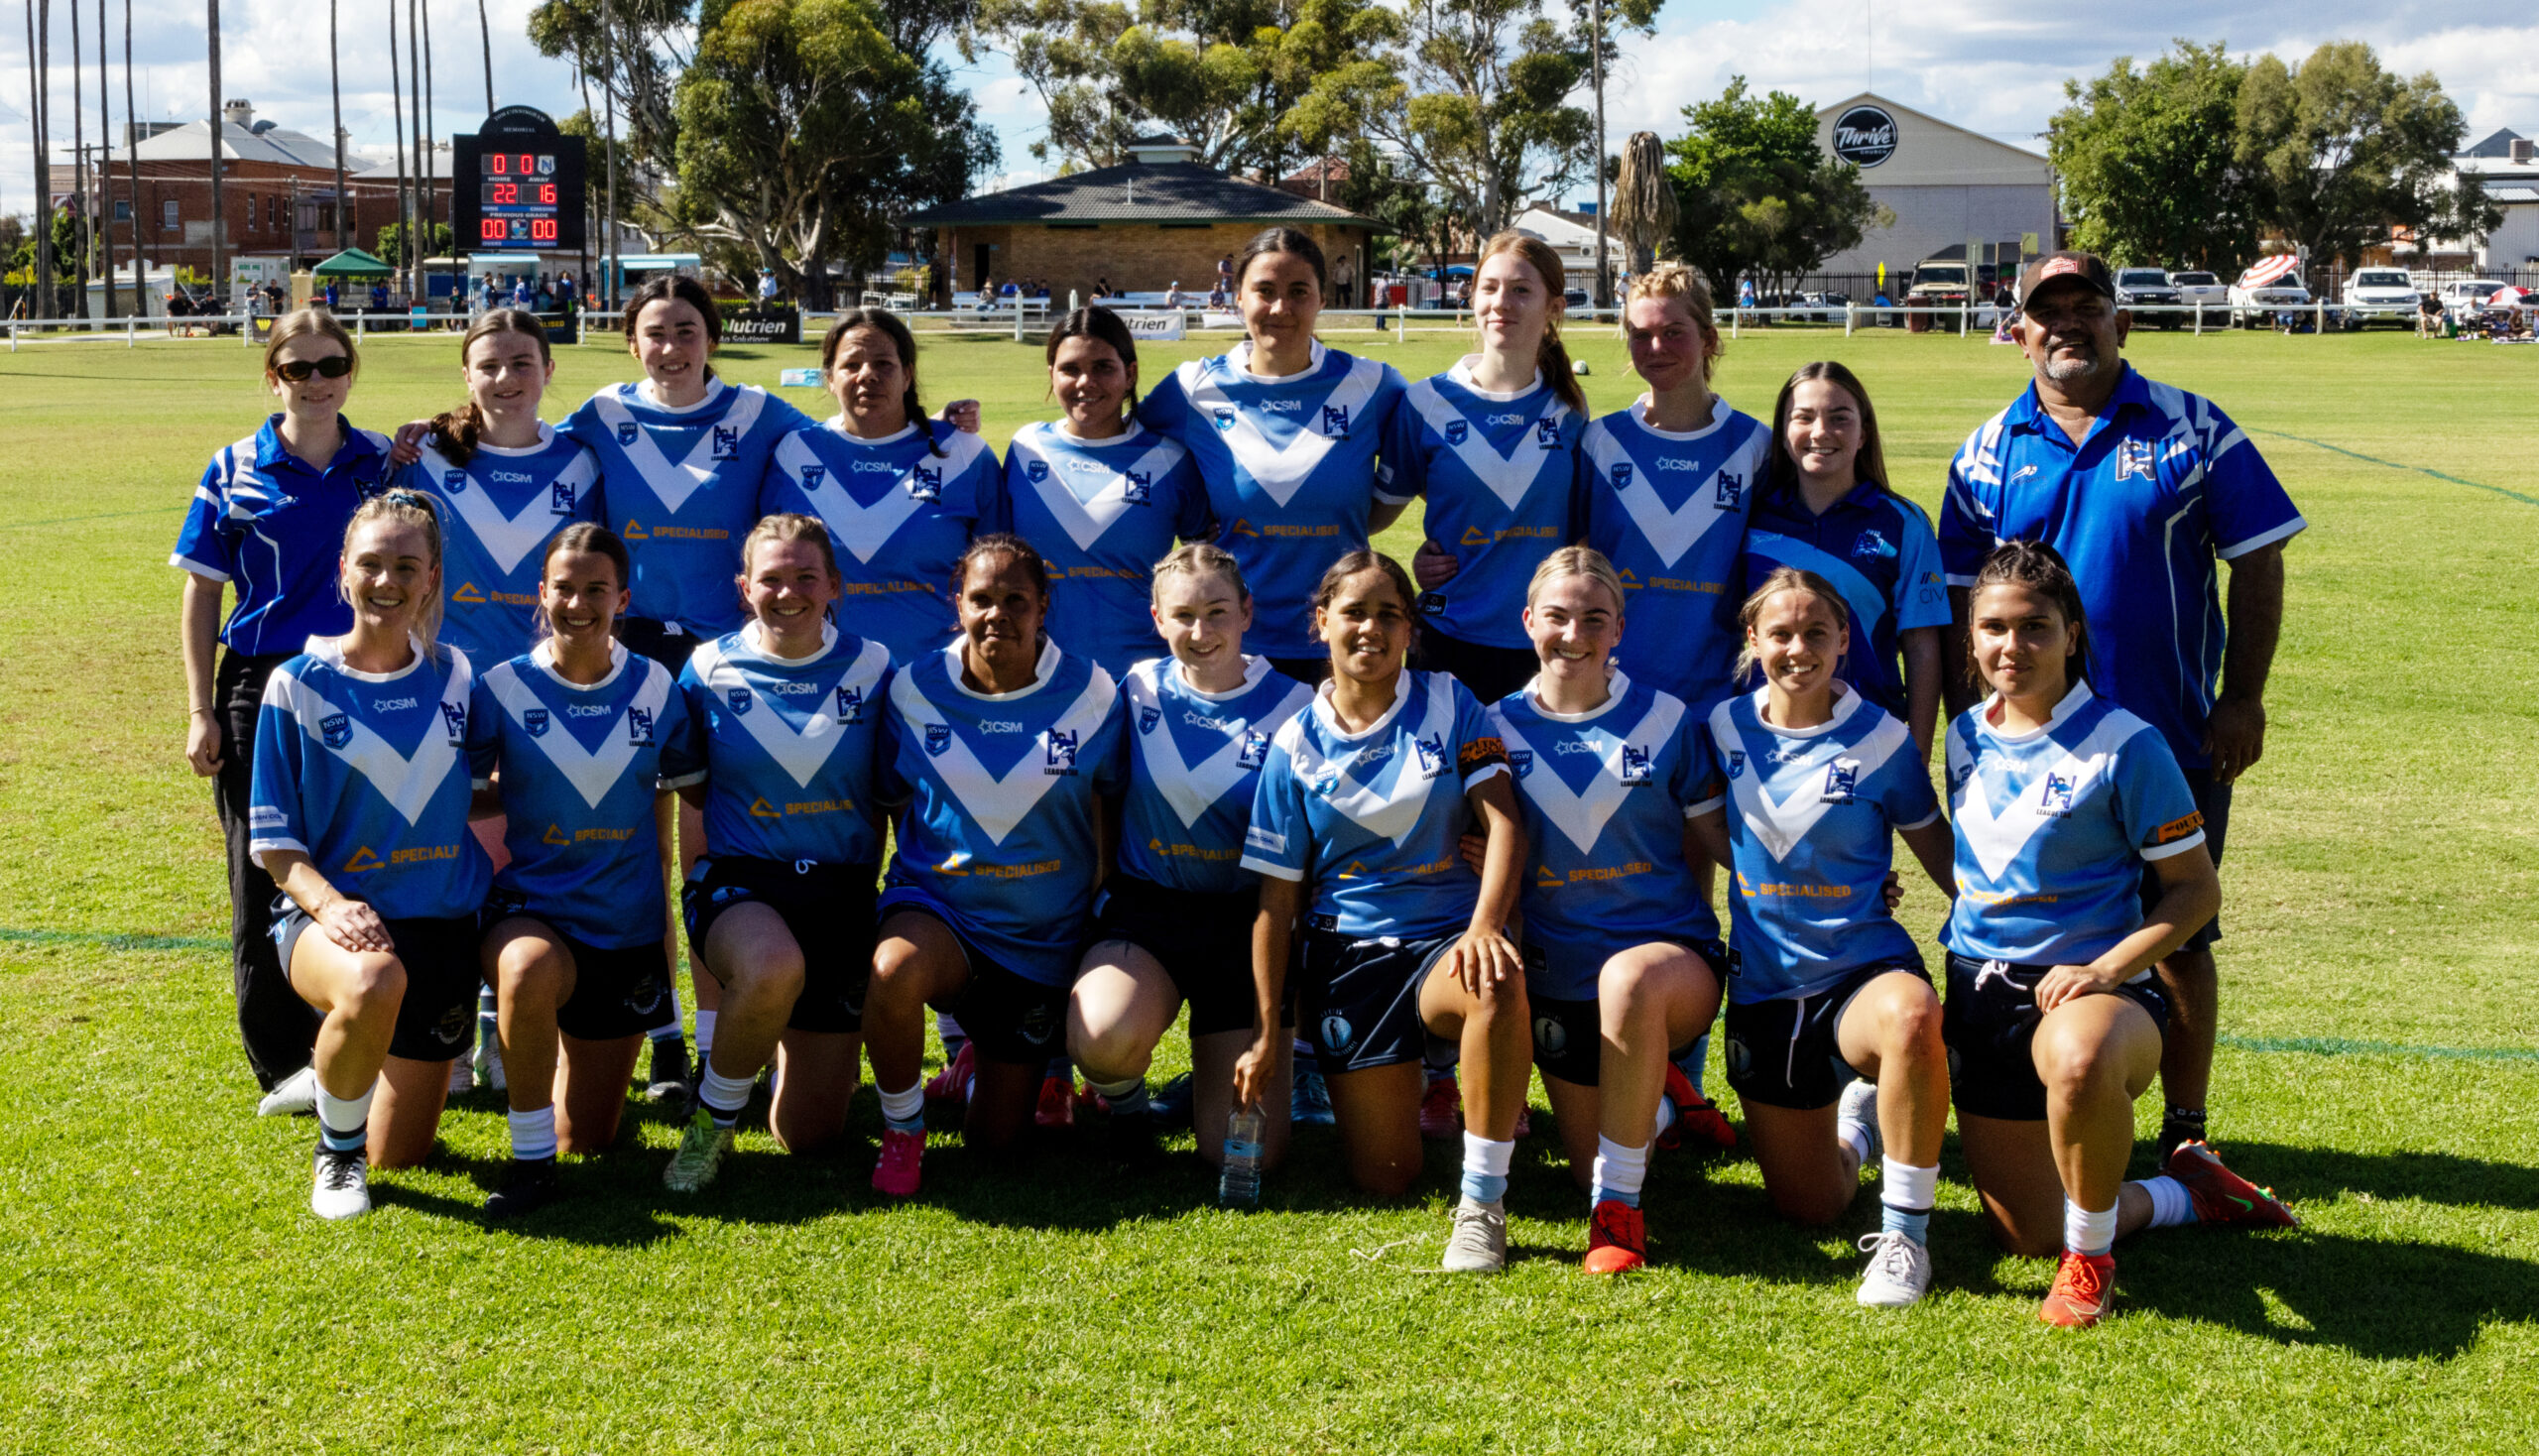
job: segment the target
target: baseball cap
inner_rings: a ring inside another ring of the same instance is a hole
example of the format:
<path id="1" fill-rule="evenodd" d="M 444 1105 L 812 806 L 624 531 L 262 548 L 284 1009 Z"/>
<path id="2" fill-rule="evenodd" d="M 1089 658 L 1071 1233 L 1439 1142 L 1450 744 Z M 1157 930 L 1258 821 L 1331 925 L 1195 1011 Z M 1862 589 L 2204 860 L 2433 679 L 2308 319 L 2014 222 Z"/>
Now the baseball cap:
<path id="1" fill-rule="evenodd" d="M 2092 253 L 2074 250 L 2063 250 L 2044 255 L 2028 265 L 2021 273 L 2017 289 L 2017 299 L 2022 305 L 2041 288 L 2055 279 L 2068 277 L 2077 279 L 2086 287 L 2114 303 L 2116 296 L 2112 274 L 2104 260 Z"/>

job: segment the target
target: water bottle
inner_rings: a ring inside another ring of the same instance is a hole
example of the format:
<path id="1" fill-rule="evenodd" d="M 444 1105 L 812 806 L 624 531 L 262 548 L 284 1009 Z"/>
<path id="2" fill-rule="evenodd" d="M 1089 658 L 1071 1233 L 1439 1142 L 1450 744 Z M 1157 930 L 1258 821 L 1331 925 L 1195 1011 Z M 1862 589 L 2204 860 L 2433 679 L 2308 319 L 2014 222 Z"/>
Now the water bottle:
<path id="1" fill-rule="evenodd" d="M 1229 1116 L 1222 1152 L 1222 1168 L 1219 1198 L 1222 1206 L 1233 1208 L 1252 1208 L 1259 1202 L 1265 1119 L 1256 1106 L 1237 1107 Z"/>

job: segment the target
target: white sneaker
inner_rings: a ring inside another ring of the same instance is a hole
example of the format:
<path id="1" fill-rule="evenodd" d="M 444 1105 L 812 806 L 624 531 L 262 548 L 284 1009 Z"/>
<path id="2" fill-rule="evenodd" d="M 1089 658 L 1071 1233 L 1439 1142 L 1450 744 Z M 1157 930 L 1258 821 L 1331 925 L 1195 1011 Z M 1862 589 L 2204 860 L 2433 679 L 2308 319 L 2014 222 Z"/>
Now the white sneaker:
<path id="1" fill-rule="evenodd" d="M 311 1066 L 302 1068 L 278 1084 L 258 1102 L 257 1113 L 259 1117 L 310 1115 L 314 1113 L 317 1086 L 315 1074 Z"/>
<path id="2" fill-rule="evenodd" d="M 1863 1165 L 1864 1173 L 1876 1168 L 1882 1156 L 1882 1138 L 1878 1126 L 1876 1084 L 1866 1078 L 1857 1078 L 1844 1087 L 1838 1105 L 1838 1128 L 1860 1127 L 1865 1131 L 1869 1150 Z"/>
<path id="3" fill-rule="evenodd" d="M 474 1071 L 470 1057 L 462 1055 L 451 1060 L 447 1096 L 456 1097 L 470 1093 L 474 1086 Z"/>
<path id="4" fill-rule="evenodd" d="M 360 1149 L 336 1153 L 321 1147 L 315 1154 L 310 1205 L 313 1213 L 325 1220 L 345 1220 L 366 1214 L 371 1208 L 366 1182 L 366 1153 Z"/>
<path id="5" fill-rule="evenodd" d="M 1464 1273 L 1497 1273 L 1505 1269 L 1507 1238 L 1504 1202 L 1481 1202 L 1465 1195 L 1452 1214 L 1453 1226 L 1441 1263 L 1444 1271 Z"/>
<path id="6" fill-rule="evenodd" d="M 1870 1264 L 1857 1293 L 1857 1302 L 1866 1307 L 1904 1308 L 1916 1303 L 1927 1290 L 1933 1274 L 1927 1248 L 1899 1231 L 1861 1236 L 1859 1248 L 1870 1255 Z"/>
<path id="7" fill-rule="evenodd" d="M 499 1093 L 508 1089 L 499 1039 L 486 1035 L 479 1040 L 474 1057 L 474 1066 L 484 1085 Z"/>

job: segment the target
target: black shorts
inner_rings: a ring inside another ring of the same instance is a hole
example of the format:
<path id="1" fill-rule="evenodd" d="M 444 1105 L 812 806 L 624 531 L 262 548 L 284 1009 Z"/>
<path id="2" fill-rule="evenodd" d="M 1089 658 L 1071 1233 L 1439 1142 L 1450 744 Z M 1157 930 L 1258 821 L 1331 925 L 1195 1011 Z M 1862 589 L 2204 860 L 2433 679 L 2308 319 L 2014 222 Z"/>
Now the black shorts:
<path id="1" fill-rule="evenodd" d="M 702 640 L 675 623 L 630 616 L 620 619 L 616 626 L 615 636 L 632 654 L 663 663 L 674 675 L 682 669 Z"/>
<path id="2" fill-rule="evenodd" d="M 1326 1075 L 1422 1061 L 1427 1035 L 1418 1008 L 1419 990 L 1431 968 L 1455 943 L 1460 934 L 1414 939 L 1400 938 L 1361 939 L 1328 930 L 1306 929 L 1299 980 L 1299 1017 Z"/>
<path id="3" fill-rule="evenodd" d="M 682 912 L 689 942 L 701 955 L 713 922 L 726 910 L 743 903 L 764 903 L 779 913 L 802 953 L 805 980 L 786 1024 L 788 1030 L 816 1032 L 860 1032 L 862 1005 L 870 982 L 876 934 L 875 903 L 878 896 L 878 866 L 840 865 L 717 854 L 701 858 L 682 890 Z"/>
<path id="4" fill-rule="evenodd" d="M 480 916 L 472 914 L 449 918 L 416 917 L 383 918 L 407 982 L 389 1048 L 391 1056 L 421 1061 L 449 1062 L 473 1047 L 476 1009 L 482 984 Z M 300 937 L 316 923 L 286 895 L 276 898 L 272 932 L 287 976 Z"/>
<path id="5" fill-rule="evenodd" d="M 1189 1009 L 1188 1035 L 1195 1037 L 1255 1028 L 1256 1014 L 1251 937 L 1259 907 L 1259 889 L 1214 894 L 1177 890 L 1134 876 L 1115 874 L 1106 883 L 1087 945 L 1116 940 L 1131 944 L 1150 955 L 1164 969 Z"/>
<path id="6" fill-rule="evenodd" d="M 2205 845 L 2217 866 L 2222 861 L 2235 785 L 2215 784 L 2210 769 L 2183 770 L 2204 825 Z M 2223 935 L 2218 910 L 2215 916 L 2186 939 L 2180 952 L 2207 951 Z M 2141 884 L 2141 904 L 2146 914 L 2157 902 L 2161 893 L 2156 864 L 2145 864 Z"/>
<path id="7" fill-rule="evenodd" d="M 1039 1068 L 1064 1049 L 1063 1021 L 1068 986 L 1040 984 L 1012 970 L 963 933 L 956 920 L 907 890 L 901 890 L 884 917 L 904 912 L 922 914 L 944 925 L 964 954 L 969 976 L 963 986 L 948 1002 L 935 1003 L 935 1009 L 954 1018 L 981 1059 Z"/>
<path id="8" fill-rule="evenodd" d="M 2046 1092 L 2034 1066 L 2031 1042 L 2043 1016 L 2034 1001 L 2034 988 L 2052 967 L 1978 960 L 1951 953 L 1947 957 L 1947 988 L 1942 1032 L 1948 1049 L 1953 1103 L 1960 1113 L 2012 1121 L 2040 1121 L 2046 1117 Z M 2140 1006 L 2165 1037 L 2171 1009 L 2155 975 L 2147 975 L 2113 992 Z"/>
<path id="9" fill-rule="evenodd" d="M 1731 1085 L 1745 1101 L 1798 1110 L 1811 1110 L 1835 1103 L 1844 1084 L 1858 1073 L 1840 1055 L 1838 1031 L 1843 1012 L 1858 992 L 1881 975 L 1900 971 L 1929 981 L 1928 973 L 1916 962 L 1864 967 L 1816 995 L 1730 1004 L 1726 1010 L 1726 1065 Z"/>
<path id="10" fill-rule="evenodd" d="M 670 1006 L 669 964 L 663 941 L 623 948 L 598 947 L 571 935 L 516 895 L 498 890 L 488 901 L 482 920 L 487 933 L 512 917 L 536 922 L 572 957 L 575 980 L 573 993 L 556 1008 L 556 1024 L 562 1033 L 584 1040 L 612 1040 L 649 1031 L 666 1020 Z"/>
<path id="11" fill-rule="evenodd" d="M 1331 675 L 1330 659 L 1325 656 L 1290 658 L 1272 657 L 1269 660 L 1275 670 L 1309 686 L 1316 685 Z"/>
<path id="12" fill-rule="evenodd" d="M 1601 1058 L 1601 999 L 1572 1000 L 1550 997 L 1533 989 L 1549 952 L 1529 940 L 1520 949 L 1528 974 L 1527 998 L 1531 1017 L 1533 1060 L 1543 1074 L 1579 1086 L 1600 1086 Z M 1727 950 L 1716 940 L 1676 939 L 1700 956 L 1718 986 L 1726 985 Z M 1684 1048 L 1670 1048 L 1670 1054 Z"/>
<path id="13" fill-rule="evenodd" d="M 1520 690 L 1539 670 L 1539 660 L 1531 648 L 1511 649 L 1471 644 L 1449 636 L 1435 626 L 1423 623 L 1419 631 L 1414 665 L 1419 670 L 1446 673 L 1461 682 L 1483 705 L 1494 703 Z M 1434 593 L 1422 593 L 1423 610 Z"/>

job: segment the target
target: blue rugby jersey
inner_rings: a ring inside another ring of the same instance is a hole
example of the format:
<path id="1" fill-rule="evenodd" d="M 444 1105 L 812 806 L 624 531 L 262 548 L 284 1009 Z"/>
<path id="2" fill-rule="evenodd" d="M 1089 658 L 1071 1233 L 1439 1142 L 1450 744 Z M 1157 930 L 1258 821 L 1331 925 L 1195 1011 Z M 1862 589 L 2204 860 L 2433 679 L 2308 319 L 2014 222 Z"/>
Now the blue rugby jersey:
<path id="1" fill-rule="evenodd" d="M 1469 926 L 1482 883 L 1460 854 L 1460 838 L 1471 817 L 1465 795 L 1472 788 L 1509 770 L 1503 742 L 1483 709 L 1462 684 L 1446 674 L 1403 669 L 1392 706 L 1363 733 L 1346 733 L 1331 712 L 1329 683 L 1275 734 L 1258 782 L 1242 866 L 1262 875 L 1312 883 L 1307 924 L 1357 938 L 1426 938 L 1461 932 Z"/>
<path id="2" fill-rule="evenodd" d="M 1882 711 L 1902 718 L 1908 711 L 1899 634 L 1908 629 L 1949 626 L 1952 616 L 1933 528 L 1919 507 L 1873 482 L 1864 481 L 1820 516 L 1808 510 L 1796 487 L 1765 486 L 1756 492 L 1746 538 L 1745 572 L 1736 595 L 1740 604 L 1775 568 L 1786 566 L 1812 571 L 1828 579 L 1841 594 L 1850 616 L 1851 646 L 1837 672 Z M 1745 679 L 1748 686 L 1760 684 L 1758 670 Z"/>
<path id="3" fill-rule="evenodd" d="M 799 411 L 756 386 L 734 386 L 716 378 L 700 405 L 674 410 L 659 405 L 649 382 L 608 386 L 573 413 L 562 429 L 595 451 L 600 469 L 601 519 L 626 543 L 634 561 L 632 617 L 671 622 L 702 640 L 738 629 L 745 617 L 735 585 L 742 540 L 761 515 L 762 482 L 778 440 L 810 423 Z"/>
<path id="4" fill-rule="evenodd" d="M 539 445 L 516 449 L 480 444 L 465 467 L 459 467 L 427 441 L 419 460 L 398 472 L 397 484 L 424 493 L 436 502 L 442 522 L 445 613 L 440 637 L 478 661 L 498 665 L 531 649 L 544 546 L 567 525 L 599 519 L 597 459 L 585 446 L 542 422 Z"/>
<path id="5" fill-rule="evenodd" d="M 1718 771 L 1699 719 L 1676 696 L 1614 671 L 1605 705 L 1581 714 L 1557 714 L 1538 702 L 1532 682 L 1489 710 L 1504 741 L 1531 850 L 1521 899 L 1530 990 L 1559 1000 L 1595 1000 L 1604 962 L 1631 946 L 1663 940 L 1716 941 L 1719 929 L 1715 912 L 1700 892 L 1685 852 L 1686 821 L 1720 805 Z"/>
<path id="6" fill-rule="evenodd" d="M 689 731 L 687 704 L 669 667 L 612 643 L 612 670 L 595 684 L 574 684 L 556 673 L 551 641 L 487 669 L 475 684 L 473 720 L 498 738 L 498 784 L 507 817 L 505 836 L 511 859 L 495 876 L 495 888 L 520 898 L 527 910 L 578 940 L 604 949 L 656 944 L 662 939 L 665 910 L 655 806 L 658 793 L 705 779 L 698 738 Z"/>
<path id="7" fill-rule="evenodd" d="M 1733 689 L 1733 670 L 1741 640 L 1737 627 L 1740 561 L 1753 491 L 1769 469 L 1769 428 L 1717 400 L 1711 425 L 1688 432 L 1656 430 L 1640 419 L 1644 400 L 1599 419 L 1585 432 L 1581 473 L 1585 542 L 1611 559 L 1626 586 L 1628 629 L 1615 658 L 1636 679 L 1672 692 L 1702 713 Z"/>
<path id="8" fill-rule="evenodd" d="M 1892 830 L 1921 827 L 1939 816 L 1938 801 L 1908 729 L 1858 691 L 1841 692 L 1828 723 L 1805 729 L 1774 728 L 1761 717 L 1767 689 L 1722 701 L 1711 713 L 1708 727 L 1726 774 L 1730 801 L 1726 817 L 1733 853 L 1731 999 L 1740 1004 L 1816 995 L 1858 969 L 1884 964 L 1922 964 L 1912 936 L 1884 906 L 1884 882 L 1892 863 Z"/>
<path id="9" fill-rule="evenodd" d="M 1417 606 L 1422 618 L 1459 642 L 1505 649 L 1529 649 L 1520 614 L 1532 573 L 1544 558 L 1576 536 L 1578 445 L 1588 422 L 1565 404 L 1538 373 L 1530 387 L 1513 393 L 1490 393 L 1471 383 L 1469 356 L 1446 371 L 1408 386 L 1384 448 L 1393 494 L 1425 497 L 1424 535 L 1454 554 L 1458 571 L 1441 589 L 1422 593 Z"/>
<path id="10" fill-rule="evenodd" d="M 950 912 L 961 932 L 1013 972 L 1044 985 L 1064 985 L 1072 978 L 1100 872 L 1096 799 L 1124 793 L 1128 780 L 1122 698 L 1116 681 L 1096 664 L 1044 643 L 1031 685 L 1008 694 L 982 694 L 963 684 L 958 646 L 922 658 L 896 675 L 889 694 L 890 734 L 884 776 L 895 810 L 896 846 L 887 882 L 891 890 L 912 890 Z"/>
<path id="11" fill-rule="evenodd" d="M 484 902 L 492 874 L 490 860 L 467 824 L 472 789 L 491 774 L 495 749 L 492 736 L 470 711 L 474 672 L 463 652 L 441 647 L 392 673 L 369 673 L 347 667 L 337 639 L 310 639 L 304 653 L 280 665 L 269 678 L 257 719 L 249 814 L 251 855 L 298 849 L 339 892 L 368 901 L 382 917 L 452 917 L 476 913 Z"/>
<path id="12" fill-rule="evenodd" d="M 881 763 L 883 707 L 890 671 L 887 651 L 880 645 L 824 626 L 822 650 L 804 659 L 782 659 L 766 651 L 760 627 L 756 623 L 699 647 L 681 671 L 679 683 L 708 774 L 705 809 L 707 840 L 714 853 L 835 865 L 874 865 L 881 859 L 884 821 L 875 780 Z"/>
<path id="13" fill-rule="evenodd" d="M 1311 634 L 1311 596 L 1324 570 L 1342 555 L 1367 546 L 1374 502 L 1406 503 L 1386 484 L 1391 470 L 1377 458 L 1406 385 L 1392 366 L 1313 344 L 1309 366 L 1297 375 L 1269 379 L 1250 373 L 1251 345 L 1247 339 L 1223 356 L 1184 363 L 1148 394 L 1139 411 L 1144 424 L 1189 447 L 1206 486 L 1219 544 L 1237 558 L 1259 607 L 1247 645 L 1273 658 L 1318 657 L 1324 650 Z"/>
<path id="14" fill-rule="evenodd" d="M 2072 569 L 2089 621 L 2093 686 L 2158 730 L 2179 764 L 2193 770 L 2210 764 L 2202 741 L 2224 658 L 2226 629 L 2215 557 L 2228 560 L 2288 539 L 2307 524 L 2245 433 L 2208 400 L 2144 378 L 2128 365 L 2111 402 L 2078 445 L 2044 412 L 2031 385 L 2013 404 L 1973 431 L 1951 463 L 1939 528 L 1940 550 L 1950 585 L 1970 587 L 1985 555 L 2003 541 L 2042 541 L 2060 551 Z"/>
<path id="15" fill-rule="evenodd" d="M 867 440 L 846 433 L 841 416 L 821 424 L 806 424 L 778 445 L 765 482 L 761 511 L 810 514 L 830 531 L 845 593 L 835 609 L 861 636 L 884 646 L 900 667 L 944 647 L 957 633 L 952 573 L 974 536 L 993 530 L 998 473 L 995 453 L 978 438 L 940 421 L 917 422 L 883 439 Z"/>
<path id="16" fill-rule="evenodd" d="M 1149 611 L 1152 565 L 1171 550 L 1176 539 L 1204 539 L 1210 523 L 1207 493 L 1186 447 L 1135 424 L 1123 434 L 1106 440 L 1082 440 L 1060 424 L 1034 422 L 1017 430 L 1006 457 L 996 530 L 1012 531 L 1033 544 L 1048 564 L 1053 591 L 1045 629 L 1067 654 L 1090 658 L 1118 678 L 1135 662 L 1156 656 L 1160 644 Z"/>
<path id="17" fill-rule="evenodd" d="M 2204 843 L 2202 819 L 2186 781 L 2158 732 L 2133 714 L 2077 682 L 2041 730 L 2005 736 L 1987 721 L 1997 700 L 1990 698 L 1957 718 L 1946 736 L 1949 797 L 1956 838 L 1955 876 L 1959 892 L 1942 936 L 1949 950 L 1968 957 L 2027 964 L 2085 964 L 2118 943 L 2142 922 L 2141 867 Z"/>
<path id="18" fill-rule="evenodd" d="M 362 501 L 381 490 L 389 474 L 387 436 L 342 423 L 342 443 L 323 469 L 312 468 L 285 449 L 278 432 L 283 417 L 277 413 L 254 434 L 215 452 L 197 485 L 169 564 L 233 588 L 236 599 L 219 637 L 235 653 L 263 656 L 295 652 L 310 639 L 349 632 L 352 614 L 335 589 L 345 531 Z"/>
<path id="19" fill-rule="evenodd" d="M 1119 859 L 1125 872 L 1167 887 L 1207 894 L 1238 893 L 1254 883 L 1240 865 L 1259 773 L 1268 758 L 1271 738 L 1312 699 L 1312 689 L 1272 669 L 1266 657 L 1249 657 L 1243 684 L 1225 693 L 1206 693 L 1192 686 L 1173 658 L 1149 659 L 1129 668 L 1122 682 L 1130 724 L 1131 777 Z"/>

